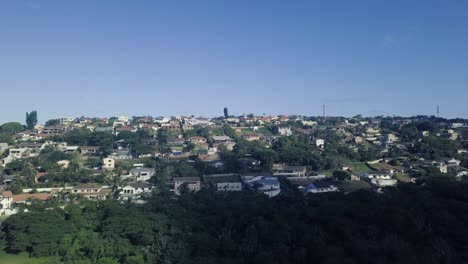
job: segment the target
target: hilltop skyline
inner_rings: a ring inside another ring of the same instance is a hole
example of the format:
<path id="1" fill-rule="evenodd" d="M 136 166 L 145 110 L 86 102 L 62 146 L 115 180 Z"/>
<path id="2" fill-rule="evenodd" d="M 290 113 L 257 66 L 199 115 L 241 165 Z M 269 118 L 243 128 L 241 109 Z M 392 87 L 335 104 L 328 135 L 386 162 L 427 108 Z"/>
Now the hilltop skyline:
<path id="1" fill-rule="evenodd" d="M 58 1 L 5 1 L 0 3 L 0 85 L 2 93 L 0 122 L 24 120 L 25 111 L 38 110 L 40 122 L 61 116 L 172 115 L 218 116 L 226 105 L 234 114 L 251 113 L 321 115 L 323 103 L 327 105 L 327 113 L 332 116 L 421 115 L 435 115 L 437 104 L 441 109 L 441 116 L 468 118 L 465 104 L 467 97 L 468 47 L 467 17 L 468 3 L 431 1 L 364 1 L 359 4 L 340 1 L 296 1 L 287 3 L 278 1 L 239 1 L 232 2 L 206 1 L 157 2 L 91 1 L 68 2 Z"/>
<path id="2" fill-rule="evenodd" d="M 112 114 L 107 116 L 94 116 L 78 115 L 74 116 L 58 115 L 51 118 L 42 118 L 38 114 L 38 125 L 44 125 L 48 121 L 56 119 L 57 120 L 63 118 L 74 118 L 72 119 L 89 118 L 93 119 L 96 118 L 128 118 L 128 119 L 144 117 L 148 117 L 156 119 L 160 118 L 177 119 L 179 118 L 184 119 L 188 118 L 201 119 L 215 119 L 225 117 L 221 114 L 216 115 L 202 115 L 184 114 L 176 115 L 172 114 L 166 115 L 151 114 L 139 115 Z M 408 119 L 420 117 L 433 118 L 438 118 L 448 120 L 466 119 L 461 117 L 456 117 L 452 118 L 441 115 L 437 116 L 437 112 L 436 114 L 425 114 L 410 116 L 388 115 L 379 115 L 367 116 L 359 114 L 354 116 L 334 115 L 325 115 L 326 118 L 339 118 L 352 119 L 359 115 L 362 119 L 383 118 L 387 118 Z M 279 113 L 281 114 L 257 113 L 233 113 L 229 112 L 229 117 L 238 118 L 244 116 L 252 116 L 257 118 L 262 117 L 283 117 L 281 116 L 303 118 L 307 120 L 311 118 L 314 120 L 321 119 L 324 115 L 315 115 L 289 114 Z M 21 120 L 9 120 L 5 122 L 0 122 L 0 125 L 6 123 L 15 122 L 26 125 L 25 119 Z"/>

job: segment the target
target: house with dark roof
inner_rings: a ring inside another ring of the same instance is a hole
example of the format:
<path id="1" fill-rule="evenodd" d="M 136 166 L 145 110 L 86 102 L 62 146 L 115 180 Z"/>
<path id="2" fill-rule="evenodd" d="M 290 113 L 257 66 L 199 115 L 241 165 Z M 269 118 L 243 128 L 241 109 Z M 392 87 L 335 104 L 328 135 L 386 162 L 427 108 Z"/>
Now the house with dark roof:
<path id="1" fill-rule="evenodd" d="M 81 155 L 86 156 L 94 156 L 99 155 L 99 147 L 95 146 L 81 146 L 80 149 Z"/>
<path id="2" fill-rule="evenodd" d="M 241 178 L 239 174 L 213 174 L 211 175 L 205 175 L 203 176 L 203 180 L 206 185 L 209 185 L 214 186 L 217 191 L 241 191 L 242 189 L 243 184 Z"/>
<path id="3" fill-rule="evenodd" d="M 194 143 L 192 144 L 202 145 L 206 143 L 207 141 L 208 140 L 204 137 L 193 136 L 195 137 L 189 137 L 189 142 Z"/>
<path id="4" fill-rule="evenodd" d="M 198 192 L 201 188 L 201 181 L 199 177 L 175 177 L 173 178 L 174 192 L 179 195 L 183 185 L 185 185 L 189 191 L 194 192 Z"/>
<path id="5" fill-rule="evenodd" d="M 176 138 L 168 138 L 167 141 L 167 145 L 184 145 L 185 143 L 185 139 L 183 138 L 178 137 Z"/>
<path id="6" fill-rule="evenodd" d="M 44 145 L 44 143 L 30 142 L 20 142 L 22 143 L 18 144 L 18 148 L 24 149 L 22 148 L 35 149 L 39 149 L 43 147 Z"/>
<path id="7" fill-rule="evenodd" d="M 248 141 L 258 141 L 260 140 L 260 136 L 258 134 L 250 133 L 248 134 L 242 134 L 241 137 Z"/>

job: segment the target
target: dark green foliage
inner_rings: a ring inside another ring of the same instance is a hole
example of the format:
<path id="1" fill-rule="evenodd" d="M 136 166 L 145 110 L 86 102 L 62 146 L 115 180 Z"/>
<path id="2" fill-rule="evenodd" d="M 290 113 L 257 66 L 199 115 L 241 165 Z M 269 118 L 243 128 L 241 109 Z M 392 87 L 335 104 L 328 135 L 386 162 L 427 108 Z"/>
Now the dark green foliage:
<path id="1" fill-rule="evenodd" d="M 443 158 L 448 158 L 455 157 L 457 153 L 457 146 L 452 140 L 442 138 L 429 136 L 430 137 L 425 137 L 420 141 L 415 144 L 414 143 L 414 147 L 410 148 L 410 153 L 414 154 L 418 154 L 422 156 L 422 157 L 426 159 L 435 160 Z"/>
<path id="2" fill-rule="evenodd" d="M 228 108 L 226 106 L 224 109 L 224 117 L 226 120 L 229 116 L 228 112 Z"/>
<path id="3" fill-rule="evenodd" d="M 4 132 L 0 126 L 0 142 L 4 143 L 13 144 L 15 142 L 13 136 L 8 133 Z M 0 153 L 0 155 L 2 154 L 4 153 Z"/>
<path id="4" fill-rule="evenodd" d="M 46 120 L 45 126 L 49 126 L 48 127 L 52 126 L 56 126 L 60 124 L 60 120 L 58 119 L 51 119 L 47 121 Z"/>
<path id="5" fill-rule="evenodd" d="M 425 179 L 424 184 L 404 184 L 397 188 L 387 189 L 383 195 L 367 191 L 361 191 L 346 195 L 338 193 L 305 197 L 293 191 L 287 192 L 281 197 L 271 199 L 251 193 L 216 193 L 209 191 L 202 191 L 196 194 L 187 194 L 175 199 L 165 193 L 153 196 L 144 206 L 122 205 L 111 201 L 68 206 L 65 210 L 54 208 L 37 210 L 12 216 L 2 224 L 6 242 L 6 250 L 10 252 L 27 252 L 33 256 L 56 255 L 65 263 L 303 263 L 467 263 L 468 227 L 468 186 L 439 177 Z"/>
<path id="6" fill-rule="evenodd" d="M 27 213 L 23 213 L 11 216 L 2 224 L 3 230 L 6 234 L 7 247 L 7 251 L 12 252 L 27 252 L 32 256 L 50 256 L 58 254 L 63 248 L 61 241 L 64 237 L 67 234 L 71 231 L 64 218 L 64 215 L 59 211 L 35 212 L 34 211 Z"/>
<path id="7" fill-rule="evenodd" d="M 0 132 L 11 135 L 11 134 L 15 134 L 19 132 L 24 131 L 24 126 L 17 122 L 7 122 L 9 123 L 5 123 L 0 126 Z"/>
<path id="8" fill-rule="evenodd" d="M 27 129 L 32 129 L 34 128 L 38 121 L 37 115 L 37 111 L 33 110 L 35 111 L 27 112 L 26 113 L 26 125 Z"/>
<path id="9" fill-rule="evenodd" d="M 351 179 L 351 175 L 350 173 L 346 171 L 336 170 L 337 171 L 333 171 L 333 177 L 334 177 L 338 180 L 342 181 L 346 180 L 350 180 Z"/>
<path id="10" fill-rule="evenodd" d="M 312 167 L 313 170 L 318 170 L 323 164 L 323 160 L 321 154 L 317 150 L 317 148 L 313 145 L 308 137 L 302 136 L 293 135 L 288 137 L 283 137 L 274 142 L 272 149 L 276 151 L 279 157 L 279 161 L 284 162 L 291 165 L 304 165 Z"/>

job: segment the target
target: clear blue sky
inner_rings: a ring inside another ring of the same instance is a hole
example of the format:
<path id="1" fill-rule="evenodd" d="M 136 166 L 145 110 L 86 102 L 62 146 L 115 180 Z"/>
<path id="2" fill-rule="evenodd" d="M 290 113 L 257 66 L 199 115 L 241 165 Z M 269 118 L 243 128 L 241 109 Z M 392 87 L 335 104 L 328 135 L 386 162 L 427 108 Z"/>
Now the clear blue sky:
<path id="1" fill-rule="evenodd" d="M 468 117 L 468 1 L 364 0 L 283 1 L 265 0 L 208 1 L 204 0 L 132 1 L 108 0 L 52 1 L 0 0 L 0 123 L 12 120 L 24 122 L 25 111 L 37 110 L 41 122 L 59 116 L 168 115 L 190 114 L 210 116 L 221 115 L 225 105 L 232 114 L 250 113 L 319 115 L 325 103 L 328 115 L 399 115 L 434 114 L 438 103 L 445 117 Z"/>

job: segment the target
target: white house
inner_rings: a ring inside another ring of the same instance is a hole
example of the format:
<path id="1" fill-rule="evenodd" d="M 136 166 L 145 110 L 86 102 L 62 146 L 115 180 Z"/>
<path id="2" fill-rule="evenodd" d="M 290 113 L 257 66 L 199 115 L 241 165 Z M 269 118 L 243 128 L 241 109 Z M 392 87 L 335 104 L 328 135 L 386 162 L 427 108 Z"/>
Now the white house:
<path id="1" fill-rule="evenodd" d="M 365 174 L 365 176 L 369 179 L 392 179 L 392 173 L 391 173 L 387 171 L 372 171 Z"/>
<path id="2" fill-rule="evenodd" d="M 272 197 L 276 196 L 281 192 L 279 180 L 275 177 L 271 177 L 261 176 L 252 177 L 246 176 L 248 177 L 244 177 L 244 182 L 246 186 L 250 189 L 264 194 L 271 198 Z"/>
<path id="3" fill-rule="evenodd" d="M 134 168 L 129 171 L 130 175 L 128 177 L 134 178 L 137 181 L 148 181 L 152 177 L 155 175 L 155 169 L 149 168 Z"/>
<path id="4" fill-rule="evenodd" d="M 11 191 L 5 191 L 0 194 L 0 215 L 11 215 L 17 212 L 16 211 L 16 210 L 12 208 L 13 200 L 13 195 Z"/>
<path id="5" fill-rule="evenodd" d="M 306 192 L 309 193 L 319 193 L 334 192 L 338 192 L 339 190 L 335 185 L 330 183 L 326 181 L 316 181 L 316 182 L 308 184 L 306 188 Z"/>
<path id="6" fill-rule="evenodd" d="M 196 192 L 200 190 L 201 188 L 201 181 L 199 177 L 174 177 L 173 180 L 174 187 L 174 191 L 176 194 L 180 194 L 180 190 L 183 185 L 186 185 L 189 191 Z"/>
<path id="7" fill-rule="evenodd" d="M 371 183 L 379 187 L 393 186 L 397 184 L 397 180 L 395 179 L 383 179 L 373 178 L 375 179 L 371 179 Z"/>
<path id="8" fill-rule="evenodd" d="M 131 183 L 122 188 L 122 190 L 120 194 L 128 196 L 137 196 L 142 194 L 151 192 L 151 191 L 153 187 L 151 184 L 140 182 L 134 182 L 136 183 Z"/>
<path id="9" fill-rule="evenodd" d="M 213 175 L 205 175 L 204 174 L 203 179 L 206 184 L 210 184 L 214 186 L 215 187 L 217 191 L 241 191 L 242 189 L 242 182 L 239 174 L 215 174 Z"/>

